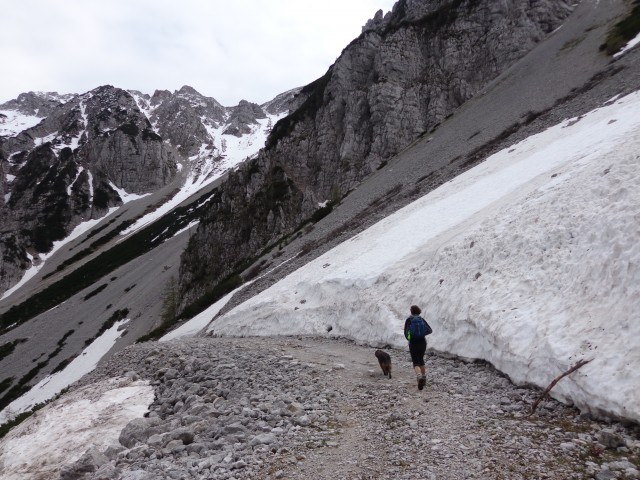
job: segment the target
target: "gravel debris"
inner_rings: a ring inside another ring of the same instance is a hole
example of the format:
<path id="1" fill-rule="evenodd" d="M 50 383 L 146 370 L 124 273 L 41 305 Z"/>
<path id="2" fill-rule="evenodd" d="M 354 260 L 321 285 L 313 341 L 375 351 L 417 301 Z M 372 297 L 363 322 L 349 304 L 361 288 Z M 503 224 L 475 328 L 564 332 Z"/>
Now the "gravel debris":
<path id="1" fill-rule="evenodd" d="M 146 343 L 126 348 L 81 381 L 84 385 L 106 377 L 125 376 L 150 380 L 157 396 L 146 417 L 133 420 L 121 432 L 119 443 L 100 453 L 89 449 L 79 461 L 65 468 L 61 478 L 72 479 L 387 479 L 574 479 L 640 479 L 640 428 L 599 421 L 553 400 L 542 401 L 534 415 L 528 415 L 541 390 L 517 386 L 486 363 L 471 363 L 432 354 L 427 357 L 427 387 L 419 392 L 407 350 L 387 349 L 393 360 L 393 380 L 384 377 L 371 348 L 360 346 L 346 340 L 305 337 L 269 337 L 265 338 L 196 338 L 163 343 Z"/>

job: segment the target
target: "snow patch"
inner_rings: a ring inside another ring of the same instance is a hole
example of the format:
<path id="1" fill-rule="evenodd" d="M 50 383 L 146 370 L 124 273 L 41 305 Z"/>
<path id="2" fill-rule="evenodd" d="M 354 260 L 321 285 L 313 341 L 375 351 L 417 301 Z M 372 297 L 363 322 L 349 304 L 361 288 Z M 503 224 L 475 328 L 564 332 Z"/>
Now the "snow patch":
<path id="1" fill-rule="evenodd" d="M 613 55 L 615 59 L 616 58 L 619 57 L 640 43 L 640 34 L 639 34 L 631 40 L 619 51 Z"/>
<path id="2" fill-rule="evenodd" d="M 44 265 L 46 260 L 50 258 L 53 254 L 63 246 L 75 239 L 92 228 L 97 224 L 108 217 L 112 213 L 118 209 L 118 207 L 112 207 L 105 216 L 99 219 L 92 219 L 78 224 L 67 237 L 61 240 L 53 242 L 53 247 L 47 254 L 39 254 L 37 260 L 31 255 L 27 253 L 28 258 L 32 262 L 32 266 L 24 273 L 20 281 L 12 287 L 4 292 L 0 300 L 2 300 L 8 297 L 24 285 L 40 271 Z"/>
<path id="3" fill-rule="evenodd" d="M 87 170 L 88 175 L 89 179 L 88 178 L 89 190 L 89 203 L 93 205 L 94 191 L 93 178 L 92 174 L 90 170 Z"/>
<path id="4" fill-rule="evenodd" d="M 640 172 L 640 93 L 636 92 L 578 119 L 567 120 L 502 151 L 306 265 L 210 324 L 209 335 L 280 335 L 305 334 L 346 336 L 364 344 L 405 346 L 402 329 L 410 304 L 421 304 L 434 330 L 428 344 L 434 349 L 466 357 L 486 359 L 518 383 L 531 383 L 545 388 L 551 380 L 580 359 L 594 360 L 555 387 L 552 395 L 574 403 L 581 409 L 640 421 L 640 324 L 637 320 L 637 300 L 640 296 L 640 234 L 640 192 L 636 187 Z"/>
<path id="5" fill-rule="evenodd" d="M 158 219 L 199 191 L 220 177 L 229 170 L 235 168 L 243 161 L 254 156 L 264 145 L 269 132 L 269 125 L 273 124 L 288 114 L 285 112 L 278 115 L 270 115 L 266 118 L 258 120 L 258 124 L 252 126 L 252 132 L 239 138 L 231 135 L 221 135 L 226 126 L 217 127 L 209 124 L 206 117 L 200 117 L 211 139 L 211 143 L 203 143 L 196 155 L 190 157 L 191 163 L 190 171 L 184 184 L 178 193 L 162 206 L 139 219 L 132 225 L 120 234 L 126 237 Z M 183 171 L 183 166 L 178 163 L 178 171 Z M 222 152 L 222 157 L 218 156 L 218 152 Z"/>
<path id="6" fill-rule="evenodd" d="M 44 137 L 39 137 L 34 139 L 34 143 L 36 146 L 40 146 L 46 143 L 51 142 L 56 139 L 57 135 L 58 137 L 58 133 L 57 131 L 53 133 Z"/>
<path id="7" fill-rule="evenodd" d="M 213 304 L 205 310 L 191 319 L 181 326 L 162 337 L 159 341 L 166 341 L 186 337 L 190 337 L 195 336 L 204 330 L 210 324 L 212 320 L 222 309 L 236 293 L 260 279 L 270 274 L 277 269 L 294 259 L 297 255 L 282 262 L 253 280 L 243 284 Z"/>
<path id="8" fill-rule="evenodd" d="M 34 406 L 47 401 L 94 369 L 102 357 L 109 351 L 124 332 L 122 328 L 130 319 L 124 319 L 116 323 L 95 340 L 77 357 L 61 371 L 46 377 L 0 412 L 0 424 L 7 422 L 20 413 L 31 410 Z"/>
<path id="9" fill-rule="evenodd" d="M 128 193 L 123 189 L 116 186 L 109 180 L 109 184 L 112 189 L 117 192 L 121 199 L 124 205 L 125 204 L 135 200 L 146 197 L 152 193 L 140 194 L 132 194 Z"/>
<path id="10" fill-rule="evenodd" d="M 172 238 L 177 236 L 181 234 L 181 233 L 190 229 L 198 225 L 199 224 L 199 220 L 195 220 L 190 223 L 185 227 L 179 230 L 174 234 Z"/>
<path id="11" fill-rule="evenodd" d="M 144 381 L 133 382 L 121 378 L 107 380 L 81 388 L 71 394 L 67 394 L 39 411 L 10 432 L 0 442 L 0 463 L 3 467 L 2 478 L 6 480 L 22 480 L 40 478 L 59 478 L 61 468 L 79 459 L 87 449 L 92 448 L 103 451 L 112 445 L 119 445 L 118 439 L 121 431 L 131 420 L 142 417 L 154 399 L 153 387 Z"/>
<path id="12" fill-rule="evenodd" d="M 0 136 L 11 137 L 18 135 L 21 132 L 35 126 L 41 122 L 44 119 L 35 115 L 26 115 L 17 111 L 9 110 L 0 110 L 0 114 L 5 116 L 7 118 L 0 117 Z"/>
<path id="13" fill-rule="evenodd" d="M 237 292 L 246 287 L 250 283 L 246 283 L 226 295 L 209 307 L 204 311 L 197 315 L 181 326 L 165 335 L 158 340 L 163 342 L 180 338 L 194 336 L 204 329 Z"/>
<path id="14" fill-rule="evenodd" d="M 79 177 L 84 170 L 84 167 L 79 167 L 79 169 L 73 181 L 67 188 L 67 194 L 70 198 L 71 194 L 71 190 L 73 186 L 76 182 Z"/>

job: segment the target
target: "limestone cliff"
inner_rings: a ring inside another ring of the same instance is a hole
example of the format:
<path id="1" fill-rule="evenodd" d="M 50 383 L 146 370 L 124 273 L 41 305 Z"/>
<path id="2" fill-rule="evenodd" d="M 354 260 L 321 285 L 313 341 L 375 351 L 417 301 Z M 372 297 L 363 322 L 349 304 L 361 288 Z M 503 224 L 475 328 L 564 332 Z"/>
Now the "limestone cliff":
<path id="1" fill-rule="evenodd" d="M 377 14 L 365 27 L 362 34 L 349 45 L 324 76 L 303 88 L 294 100 L 295 110 L 275 125 L 265 148 L 257 158 L 232 175 L 219 190 L 183 255 L 180 280 L 185 304 L 207 292 L 221 280 L 310 217 L 322 202 L 338 199 L 357 186 L 362 179 L 421 135 L 435 126 L 561 24 L 572 10 L 566 2 L 541 0 L 535 2 L 475 0 L 400 0 L 387 15 Z"/>
<path id="2" fill-rule="evenodd" d="M 2 105 L 6 109 L 17 108 L 21 113 L 44 115 L 42 121 L 12 137 L 0 137 L 1 162 L 3 174 L 2 190 L 4 201 L 0 207 L 0 291 L 11 286 L 31 262 L 29 258 L 50 251 L 54 241 L 63 239 L 81 221 L 103 216 L 111 207 L 123 204 L 117 189 L 132 193 L 144 193 L 154 191 L 170 182 L 175 175 L 177 155 L 153 130 L 149 122 L 128 92 L 109 86 L 103 86 L 63 102 L 54 98 L 29 94 L 22 95 L 15 101 Z"/>
<path id="3" fill-rule="evenodd" d="M 174 92 L 158 89 L 152 96 L 136 91 L 127 91 L 110 86 L 102 86 L 81 95 L 60 95 L 56 93 L 25 93 L 0 106 L 0 292 L 14 284 L 40 253 L 48 253 L 54 241 L 63 239 L 81 221 L 103 217 L 112 207 L 123 205 L 122 191 L 138 194 L 154 192 L 172 181 L 180 169 L 184 169 L 183 176 L 219 174 L 255 153 L 264 142 L 265 131 L 290 108 L 296 89 L 283 93 L 261 106 L 244 100 L 234 107 L 225 107 L 213 98 L 204 96 L 188 85 Z"/>

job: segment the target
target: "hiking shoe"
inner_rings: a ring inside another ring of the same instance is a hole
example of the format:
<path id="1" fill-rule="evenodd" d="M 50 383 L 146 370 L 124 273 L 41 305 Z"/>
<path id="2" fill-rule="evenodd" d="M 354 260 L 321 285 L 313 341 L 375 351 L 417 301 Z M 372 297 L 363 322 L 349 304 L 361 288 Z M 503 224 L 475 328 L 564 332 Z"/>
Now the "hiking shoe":
<path id="1" fill-rule="evenodd" d="M 419 376 L 418 379 L 418 389 L 422 391 L 426 383 L 426 376 Z"/>

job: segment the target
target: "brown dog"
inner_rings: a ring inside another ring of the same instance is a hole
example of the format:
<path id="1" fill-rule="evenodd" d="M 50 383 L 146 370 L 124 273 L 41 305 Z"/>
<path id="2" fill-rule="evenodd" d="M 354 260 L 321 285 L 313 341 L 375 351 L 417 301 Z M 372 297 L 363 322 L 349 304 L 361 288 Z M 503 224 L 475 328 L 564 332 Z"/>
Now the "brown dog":
<path id="1" fill-rule="evenodd" d="M 384 375 L 389 377 L 391 380 L 391 359 L 390 355 L 385 352 L 381 350 L 376 350 L 375 355 L 377 358 Z"/>

